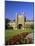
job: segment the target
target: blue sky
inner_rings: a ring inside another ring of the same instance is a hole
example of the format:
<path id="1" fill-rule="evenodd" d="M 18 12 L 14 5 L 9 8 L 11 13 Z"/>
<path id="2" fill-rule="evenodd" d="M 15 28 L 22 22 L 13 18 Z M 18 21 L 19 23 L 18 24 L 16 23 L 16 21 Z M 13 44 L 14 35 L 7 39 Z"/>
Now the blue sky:
<path id="1" fill-rule="evenodd" d="M 11 20 L 17 19 L 16 18 L 16 13 L 20 13 L 19 14 L 23 12 L 24 12 L 27 20 L 33 20 L 34 12 L 33 14 L 34 10 L 34 6 L 33 2 L 18 2 L 10 1 L 6 1 L 5 4 L 5 17 Z"/>

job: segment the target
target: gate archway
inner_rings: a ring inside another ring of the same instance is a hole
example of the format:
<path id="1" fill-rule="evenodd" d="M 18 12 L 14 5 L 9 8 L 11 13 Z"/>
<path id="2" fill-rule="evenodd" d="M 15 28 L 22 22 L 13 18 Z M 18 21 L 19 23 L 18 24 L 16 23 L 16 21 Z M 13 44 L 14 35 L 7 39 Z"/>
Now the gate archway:
<path id="1" fill-rule="evenodd" d="M 18 24 L 17 28 L 20 29 L 22 28 L 22 24 Z"/>

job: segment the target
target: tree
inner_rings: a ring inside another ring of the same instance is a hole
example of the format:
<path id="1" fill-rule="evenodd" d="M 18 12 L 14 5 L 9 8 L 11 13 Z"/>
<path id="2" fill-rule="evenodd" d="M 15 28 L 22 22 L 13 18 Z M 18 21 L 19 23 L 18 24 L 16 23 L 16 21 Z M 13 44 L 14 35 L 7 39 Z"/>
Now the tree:
<path id="1" fill-rule="evenodd" d="M 9 28 L 8 27 L 8 23 L 11 21 L 7 18 L 5 18 L 5 29 Z"/>
<path id="2" fill-rule="evenodd" d="M 24 20 L 26 23 L 26 17 L 24 15 Z"/>

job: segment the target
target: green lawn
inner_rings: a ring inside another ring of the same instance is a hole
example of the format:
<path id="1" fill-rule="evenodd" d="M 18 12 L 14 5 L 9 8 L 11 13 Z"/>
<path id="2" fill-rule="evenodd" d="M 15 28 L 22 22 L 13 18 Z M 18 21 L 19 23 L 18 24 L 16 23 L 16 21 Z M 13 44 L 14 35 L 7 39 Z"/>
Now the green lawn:
<path id="1" fill-rule="evenodd" d="M 7 29 L 5 32 L 5 40 L 8 40 L 11 36 L 11 38 L 15 35 L 19 34 L 23 32 L 32 32 L 34 31 L 30 28 L 25 28 L 24 30 L 16 29 L 18 30 Z"/>

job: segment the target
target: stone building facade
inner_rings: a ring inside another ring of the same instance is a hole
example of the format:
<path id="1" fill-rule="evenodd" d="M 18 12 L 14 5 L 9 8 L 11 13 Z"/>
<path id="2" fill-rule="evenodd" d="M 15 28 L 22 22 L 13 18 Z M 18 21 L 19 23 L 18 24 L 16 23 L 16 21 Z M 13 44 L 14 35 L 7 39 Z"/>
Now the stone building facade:
<path id="1" fill-rule="evenodd" d="M 25 17 L 26 18 L 24 14 L 24 13 L 19 15 L 19 14 L 16 13 L 16 20 L 12 22 L 12 21 L 8 23 L 9 25 L 9 27 L 13 27 L 13 29 L 18 29 L 16 28 L 20 29 L 24 29 L 24 27 L 31 27 L 29 26 L 34 24 L 34 22 L 32 21 L 25 21 Z"/>

